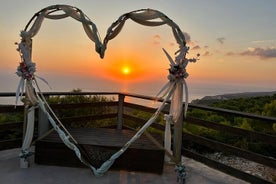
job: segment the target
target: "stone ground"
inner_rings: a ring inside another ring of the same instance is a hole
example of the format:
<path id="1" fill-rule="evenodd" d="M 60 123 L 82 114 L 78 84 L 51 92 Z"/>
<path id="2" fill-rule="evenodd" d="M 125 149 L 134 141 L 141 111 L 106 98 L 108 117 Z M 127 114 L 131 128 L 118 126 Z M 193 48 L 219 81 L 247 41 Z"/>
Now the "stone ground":
<path id="1" fill-rule="evenodd" d="M 19 149 L 11 149 L 13 150 L 0 151 L 0 184 L 38 184 L 36 183 L 44 184 L 89 184 L 93 183 L 102 184 L 142 184 L 146 183 L 153 184 L 169 184 L 177 183 L 177 176 L 174 170 L 174 166 L 167 164 L 164 167 L 164 171 L 162 175 L 138 172 L 116 171 L 109 171 L 102 177 L 95 177 L 88 168 L 75 168 L 52 166 L 48 166 L 38 165 L 33 162 L 33 158 L 31 159 L 29 168 L 23 169 L 19 168 L 19 159 L 18 157 Z M 183 158 L 183 163 L 185 164 L 187 173 L 186 184 L 245 184 L 248 183 L 211 168 L 205 165 L 188 158 Z"/>
<path id="2" fill-rule="evenodd" d="M 229 155 L 223 155 L 222 153 L 216 152 L 218 153 L 206 154 L 205 156 L 213 160 L 214 160 L 218 161 L 222 163 L 243 171 L 248 173 L 265 179 L 269 181 L 273 182 L 273 178 L 276 179 L 276 169 L 269 167 L 263 165 L 258 163 L 247 160 L 243 158 L 238 157 Z M 275 182 L 276 184 L 276 181 L 274 181 Z"/>

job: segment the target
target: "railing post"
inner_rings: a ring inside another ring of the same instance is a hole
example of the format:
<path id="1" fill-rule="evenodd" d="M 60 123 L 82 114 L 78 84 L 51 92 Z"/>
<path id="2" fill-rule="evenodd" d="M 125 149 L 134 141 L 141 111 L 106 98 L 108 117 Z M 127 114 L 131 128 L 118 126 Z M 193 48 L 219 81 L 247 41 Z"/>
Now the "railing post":
<path id="1" fill-rule="evenodd" d="M 175 158 L 175 160 L 177 164 L 181 163 L 181 155 L 182 139 L 183 123 L 183 110 L 178 120 L 174 125 L 174 131 L 172 132 L 174 132 L 173 136 L 174 134 L 173 141 L 173 154 Z"/>
<path id="2" fill-rule="evenodd" d="M 48 118 L 44 111 L 39 107 L 38 116 L 38 137 L 40 137 L 50 130 L 50 126 Z M 45 97 L 46 99 L 48 98 L 46 97 Z"/>
<path id="3" fill-rule="evenodd" d="M 117 125 L 117 129 L 120 130 L 122 129 L 123 125 L 123 107 L 125 95 L 121 94 L 119 94 L 118 99 L 118 117 L 117 122 L 118 120 Z"/>

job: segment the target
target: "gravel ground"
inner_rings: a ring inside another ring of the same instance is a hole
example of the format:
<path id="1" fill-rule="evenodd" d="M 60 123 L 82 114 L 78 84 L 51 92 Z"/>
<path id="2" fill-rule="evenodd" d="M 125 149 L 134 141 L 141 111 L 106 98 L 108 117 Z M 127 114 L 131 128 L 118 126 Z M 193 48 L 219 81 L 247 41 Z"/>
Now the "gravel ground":
<path id="1" fill-rule="evenodd" d="M 250 161 L 246 159 L 234 156 L 229 155 L 225 155 L 221 153 L 217 152 L 215 153 L 209 154 L 205 154 L 206 157 L 220 162 L 226 165 L 230 166 L 248 173 L 253 175 L 258 176 L 272 182 L 276 183 L 276 169 L 269 167 L 263 165 L 255 162 Z"/>

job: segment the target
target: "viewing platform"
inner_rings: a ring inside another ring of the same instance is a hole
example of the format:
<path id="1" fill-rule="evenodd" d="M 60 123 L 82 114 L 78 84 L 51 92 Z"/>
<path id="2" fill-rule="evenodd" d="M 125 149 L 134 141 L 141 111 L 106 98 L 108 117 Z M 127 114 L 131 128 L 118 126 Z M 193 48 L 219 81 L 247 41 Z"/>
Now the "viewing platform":
<path id="1" fill-rule="evenodd" d="M 23 133 L 23 122 L 22 116 L 24 112 L 24 106 L 19 106 L 15 109 L 13 105 L 1 105 L 0 113 L 18 117 L 10 121 L 0 124 L 0 135 L 7 138 L 0 140 L 0 172 L 1 184 L 16 183 L 55 183 L 159 183 L 177 183 L 177 175 L 174 164 L 164 163 L 164 150 L 158 144 L 163 146 L 162 137 L 165 127 L 162 118 L 158 119 L 150 126 L 148 131 L 159 144 L 154 143 L 145 134 L 130 147 L 129 152 L 125 152 L 126 161 L 122 154 L 122 160 L 117 160 L 113 167 L 102 177 L 95 177 L 89 168 L 82 166 L 71 150 L 67 150 L 54 132 L 36 141 L 33 147 L 34 154 L 30 160 L 30 168 L 20 169 L 19 158 L 20 149 L 22 142 L 22 136 L 14 136 Z M 44 94 L 47 99 L 54 97 L 79 96 L 108 96 L 113 100 L 100 102 L 54 103 L 50 105 L 59 118 L 83 147 L 88 147 L 87 151 L 96 157 L 88 159 L 96 161 L 99 166 L 114 150 L 118 150 L 148 119 L 143 113 L 153 114 L 157 108 L 148 106 L 150 100 L 157 100 L 153 97 L 126 93 L 116 93 L 110 92 L 94 93 L 82 92 L 66 93 L 59 92 Z M 208 184 L 219 183 L 225 184 L 262 183 L 273 183 L 272 178 L 267 178 L 226 164 L 217 159 L 213 159 L 200 152 L 191 149 L 190 145 L 204 146 L 209 150 L 226 155 L 232 155 L 261 165 L 268 168 L 273 172 L 276 167 L 276 162 L 275 158 L 231 145 L 224 142 L 190 132 L 183 131 L 182 146 L 182 159 L 186 169 L 186 183 L 204 183 Z M 276 135 L 267 134 L 235 127 L 194 117 L 189 115 L 184 120 L 184 124 L 188 123 L 199 127 L 203 127 L 236 136 L 238 135 L 241 139 L 248 139 L 262 142 L 269 145 L 273 148 L 276 144 Z M 257 115 L 230 110 L 198 105 L 189 104 L 189 111 L 194 109 L 236 117 L 247 118 L 269 124 L 276 123 L 276 118 Z M 44 114 L 37 108 L 35 139 L 51 128 Z M 1 98 L 15 97 L 15 93 L 0 93 Z M 162 113 L 167 114 L 169 107 L 169 102 Z M 104 154 L 96 154 L 106 150 L 110 149 Z M 79 112 L 86 112 L 85 115 Z M 143 112 L 141 117 L 139 112 Z"/>

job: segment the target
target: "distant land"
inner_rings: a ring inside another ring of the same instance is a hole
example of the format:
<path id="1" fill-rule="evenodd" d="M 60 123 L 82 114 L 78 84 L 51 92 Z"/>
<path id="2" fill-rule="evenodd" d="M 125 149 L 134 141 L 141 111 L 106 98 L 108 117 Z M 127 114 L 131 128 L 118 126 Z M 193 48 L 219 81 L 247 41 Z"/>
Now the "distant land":
<path id="1" fill-rule="evenodd" d="M 202 104 L 207 105 L 218 101 L 225 100 L 233 99 L 244 98 L 258 97 L 265 96 L 274 96 L 272 95 L 276 94 L 276 91 L 273 91 L 269 92 L 250 92 L 234 93 L 218 95 L 210 96 L 206 96 L 200 99 L 196 99 L 191 101 L 192 104 Z"/>

